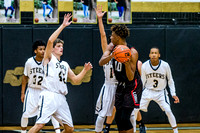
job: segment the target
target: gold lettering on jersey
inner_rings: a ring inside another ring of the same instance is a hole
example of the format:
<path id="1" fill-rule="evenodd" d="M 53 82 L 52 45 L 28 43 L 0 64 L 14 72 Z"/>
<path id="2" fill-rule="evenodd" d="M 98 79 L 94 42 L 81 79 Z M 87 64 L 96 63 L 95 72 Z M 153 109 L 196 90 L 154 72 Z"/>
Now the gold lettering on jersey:
<path id="1" fill-rule="evenodd" d="M 8 83 L 12 86 L 20 86 L 22 81 L 23 71 L 24 71 L 24 67 L 17 67 L 13 70 L 7 70 L 4 78 L 3 83 Z"/>
<path id="2" fill-rule="evenodd" d="M 150 74 L 146 74 L 146 79 L 151 78 L 156 78 L 165 79 L 165 75 L 160 73 L 148 73 Z"/>
<path id="3" fill-rule="evenodd" d="M 81 83 L 80 81 L 80 84 L 78 85 L 82 84 L 82 82 L 86 83 L 90 82 L 91 81 L 92 71 L 93 70 L 89 70 L 86 74 L 84 78 L 83 78 Z M 78 66 L 74 69 L 71 70 L 76 74 L 76 75 L 80 73 L 84 67 L 85 66 Z M 71 82 L 72 81 L 68 79 L 68 83 L 69 82 L 73 85 L 75 85 Z"/>

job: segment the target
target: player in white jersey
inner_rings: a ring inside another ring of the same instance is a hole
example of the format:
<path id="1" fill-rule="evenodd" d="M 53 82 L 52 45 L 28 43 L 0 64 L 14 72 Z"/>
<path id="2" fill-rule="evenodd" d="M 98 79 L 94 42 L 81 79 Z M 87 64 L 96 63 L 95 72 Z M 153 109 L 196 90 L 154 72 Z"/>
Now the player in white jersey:
<path id="1" fill-rule="evenodd" d="M 32 47 L 33 51 L 36 55 L 28 59 L 25 64 L 24 73 L 22 81 L 21 96 L 21 101 L 24 103 L 23 108 L 23 114 L 21 120 L 21 125 L 22 133 L 26 133 L 26 131 L 28 123 L 28 119 L 37 115 L 39 111 L 38 108 L 39 97 L 41 90 L 41 85 L 43 78 L 44 71 L 43 73 L 43 71 L 42 60 L 44 56 L 45 47 L 45 43 L 41 40 L 38 40 L 34 42 Z M 52 122 L 56 133 L 60 133 L 60 127 L 58 121 L 56 121 L 56 119 L 52 117 Z M 28 82 L 28 86 L 25 95 L 25 91 L 26 85 Z"/>
<path id="2" fill-rule="evenodd" d="M 74 74 L 74 73 L 69 66 L 67 62 L 63 61 L 61 61 L 61 57 L 63 54 L 63 46 L 64 42 L 62 40 L 58 39 L 57 38 L 63 29 L 71 24 L 71 20 L 70 22 L 68 21 L 72 18 L 71 14 L 64 15 L 64 19 L 61 25 L 50 37 L 47 44 L 43 61 L 43 64 L 45 68 L 44 71 L 44 77 L 42 85 L 42 91 L 40 95 L 40 112 L 37 119 L 36 124 L 29 131 L 30 133 L 34 133 L 39 132 L 50 119 L 50 116 L 53 115 L 64 127 L 63 133 L 72 133 L 74 128 L 71 115 L 67 101 L 65 96 L 68 92 L 66 84 L 68 77 L 73 83 L 74 84 L 80 84 L 85 75 L 92 67 L 91 63 L 85 63 L 83 70 L 77 75 Z"/>
<path id="3" fill-rule="evenodd" d="M 111 119 L 112 121 L 114 118 L 114 114 L 116 113 L 112 113 L 116 110 L 113 111 L 115 100 L 115 94 L 118 82 L 117 81 L 115 77 L 112 65 L 112 61 L 109 61 L 108 63 L 103 66 L 105 79 L 105 82 L 102 88 L 101 89 L 99 96 L 97 100 L 95 112 L 98 115 L 95 126 L 95 132 L 101 132 L 103 128 L 103 125 L 106 117 L 107 115 L 107 119 Z M 104 11 L 102 14 L 102 7 L 98 6 L 96 10 L 97 18 L 98 16 L 99 27 L 101 38 L 101 45 L 103 53 L 105 52 L 107 45 L 107 40 L 104 29 L 103 25 L 102 18 L 105 13 Z"/>
<path id="4" fill-rule="evenodd" d="M 175 101 L 173 102 L 175 103 L 179 103 L 179 99 L 176 95 L 174 82 L 172 76 L 170 67 L 168 63 L 164 61 L 159 59 L 160 55 L 159 49 L 155 47 L 151 48 L 149 56 L 150 58 L 151 59 L 142 64 L 142 74 L 141 76 L 144 88 L 144 90 L 142 94 L 142 98 L 140 104 L 140 110 L 147 111 L 148 106 L 151 100 L 155 101 L 166 114 L 168 118 L 170 124 L 174 131 L 174 133 L 178 133 L 178 130 L 176 120 L 171 110 L 170 106 L 169 99 L 166 89 L 167 82 L 168 80 L 168 85 L 170 89 L 170 92 Z"/>

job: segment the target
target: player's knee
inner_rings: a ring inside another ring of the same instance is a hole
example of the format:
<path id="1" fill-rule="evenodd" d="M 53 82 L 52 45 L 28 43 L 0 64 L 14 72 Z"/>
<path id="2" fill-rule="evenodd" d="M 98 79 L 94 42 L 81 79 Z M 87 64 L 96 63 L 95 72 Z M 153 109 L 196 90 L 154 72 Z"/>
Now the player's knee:
<path id="1" fill-rule="evenodd" d="M 167 108 L 168 109 L 164 109 L 165 112 L 167 116 L 171 115 L 172 113 L 171 109 Z"/>
<path id="2" fill-rule="evenodd" d="M 74 127 L 66 126 L 65 127 L 65 133 L 73 133 L 74 129 Z"/>
<path id="3" fill-rule="evenodd" d="M 44 126 L 44 124 L 36 124 L 34 127 L 34 129 L 37 131 L 35 132 L 39 132 Z"/>

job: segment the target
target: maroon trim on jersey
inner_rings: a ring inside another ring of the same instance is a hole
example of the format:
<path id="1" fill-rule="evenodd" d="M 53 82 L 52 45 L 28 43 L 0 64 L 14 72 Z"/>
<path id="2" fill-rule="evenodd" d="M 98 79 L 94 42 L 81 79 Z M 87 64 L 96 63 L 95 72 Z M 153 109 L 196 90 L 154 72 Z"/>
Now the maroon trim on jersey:
<path id="1" fill-rule="evenodd" d="M 140 104 L 137 104 L 135 101 L 135 99 L 133 93 L 136 89 L 138 84 L 137 83 L 137 79 L 135 79 L 135 86 L 133 90 L 132 89 L 131 94 L 133 99 L 134 105 L 139 107 Z"/>

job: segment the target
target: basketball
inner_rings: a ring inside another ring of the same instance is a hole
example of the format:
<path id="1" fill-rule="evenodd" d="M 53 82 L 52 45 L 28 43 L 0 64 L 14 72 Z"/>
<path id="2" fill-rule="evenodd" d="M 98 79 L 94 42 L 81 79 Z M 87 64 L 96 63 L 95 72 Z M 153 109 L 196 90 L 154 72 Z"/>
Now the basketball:
<path id="1" fill-rule="evenodd" d="M 37 18 L 35 18 L 35 22 L 38 23 L 39 21 L 39 19 Z"/>
<path id="2" fill-rule="evenodd" d="M 112 22 L 112 18 L 108 18 L 108 22 L 111 23 Z"/>
<path id="3" fill-rule="evenodd" d="M 123 63 L 128 61 L 131 57 L 131 51 L 127 46 L 123 45 L 117 45 L 114 50 L 114 54 L 113 52 L 115 60 L 117 60 L 119 62 Z"/>
<path id="4" fill-rule="evenodd" d="M 73 22 L 77 22 L 77 18 L 73 18 Z"/>

